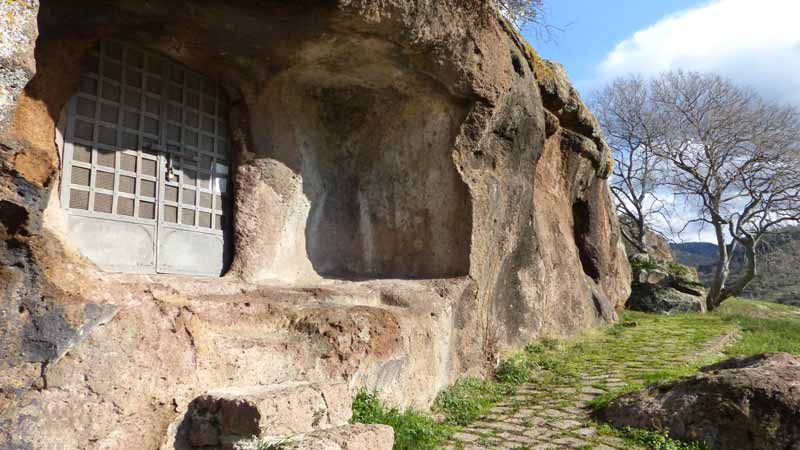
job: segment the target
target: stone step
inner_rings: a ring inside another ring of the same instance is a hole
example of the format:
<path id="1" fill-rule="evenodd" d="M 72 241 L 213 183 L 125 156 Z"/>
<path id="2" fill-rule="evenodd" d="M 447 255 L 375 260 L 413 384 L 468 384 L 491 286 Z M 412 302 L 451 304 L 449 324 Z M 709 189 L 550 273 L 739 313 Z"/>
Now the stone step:
<path id="1" fill-rule="evenodd" d="M 274 447 L 283 450 L 392 450 L 394 442 L 394 432 L 390 426 L 382 425 L 375 425 L 353 424 L 314 432 L 279 440 L 245 440 L 229 444 L 223 449 L 240 450 L 254 450 L 269 448 L 268 444 L 273 443 Z"/>
<path id="2" fill-rule="evenodd" d="M 231 444 L 239 441 L 298 435 L 340 427 L 347 424 L 352 414 L 350 395 L 346 383 L 315 384 L 311 383 L 285 383 L 266 386 L 232 387 L 211 391 L 195 399 L 189 406 L 186 416 L 188 420 L 188 443 L 195 448 L 213 447 L 221 445 L 225 448 L 233 448 Z"/>

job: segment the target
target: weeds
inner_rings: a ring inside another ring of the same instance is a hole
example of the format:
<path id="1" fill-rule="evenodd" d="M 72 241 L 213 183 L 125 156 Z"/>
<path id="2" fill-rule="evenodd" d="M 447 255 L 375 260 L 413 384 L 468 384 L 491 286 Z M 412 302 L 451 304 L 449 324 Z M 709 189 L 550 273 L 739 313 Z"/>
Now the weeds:
<path id="1" fill-rule="evenodd" d="M 631 442 L 644 445 L 651 450 L 709 450 L 709 447 L 703 443 L 694 442 L 688 443 L 672 439 L 666 432 L 661 432 L 629 428 L 625 428 L 621 433 L 624 438 Z"/>
<path id="2" fill-rule="evenodd" d="M 443 415 L 446 422 L 453 425 L 465 426 L 485 413 L 491 406 L 499 401 L 505 396 L 513 393 L 513 387 L 489 381 L 472 378 L 460 380 L 452 386 L 444 390 L 438 395 L 434 404 L 433 410 Z"/>
<path id="3" fill-rule="evenodd" d="M 510 358 L 502 361 L 496 369 L 495 376 L 498 382 L 518 385 L 528 382 L 530 378 L 530 373 L 533 368 L 537 367 L 534 361 L 522 355 L 515 355 Z"/>
<path id="4" fill-rule="evenodd" d="M 447 425 L 438 423 L 428 416 L 413 409 L 408 409 L 402 412 L 398 409 L 385 406 L 375 393 L 371 393 L 362 389 L 356 396 L 353 403 L 353 413 L 352 422 L 356 423 L 389 425 L 394 429 L 395 439 L 394 450 L 431 450 L 438 449 L 449 437 L 450 433 Z"/>

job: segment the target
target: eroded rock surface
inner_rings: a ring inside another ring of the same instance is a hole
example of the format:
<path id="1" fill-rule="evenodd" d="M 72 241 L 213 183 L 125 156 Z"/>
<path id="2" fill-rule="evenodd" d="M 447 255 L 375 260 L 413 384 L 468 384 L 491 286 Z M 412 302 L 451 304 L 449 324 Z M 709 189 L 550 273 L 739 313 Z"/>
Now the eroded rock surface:
<path id="1" fill-rule="evenodd" d="M 784 353 L 772 353 L 730 360 L 700 369 L 703 373 L 676 381 L 660 383 L 640 391 L 625 395 L 611 402 L 601 413 L 602 418 L 616 427 L 630 426 L 668 431 L 671 436 L 679 439 L 705 441 L 714 450 L 750 449 L 755 450 L 796 449 L 800 447 L 800 358 Z"/>
<path id="2" fill-rule="evenodd" d="M 661 261 L 674 261 L 674 257 L 670 246 L 670 242 L 662 235 L 658 233 L 648 229 L 645 234 L 645 239 L 647 247 L 647 254 L 651 257 Z M 625 246 L 627 255 L 632 256 L 642 252 L 638 249 L 625 238 L 623 232 L 623 242 Z M 620 215 L 620 224 L 624 231 L 633 236 L 632 228 L 634 227 L 625 222 L 631 219 Z M 632 230 L 626 231 L 626 226 Z"/>
<path id="3" fill-rule="evenodd" d="M 156 448 L 195 398 L 219 389 L 291 382 L 346 383 L 351 391 L 364 385 L 378 390 L 392 404 L 426 407 L 443 387 L 465 373 L 482 374 L 502 349 L 516 347 L 539 335 L 566 335 L 614 319 L 629 294 L 630 273 L 606 183 L 611 159 L 596 122 L 558 65 L 544 61 L 481 1 L 356 0 L 292 2 L 206 1 L 143 2 L 130 0 L 9 2 L 21 20 L 9 23 L 15 40 L 0 43 L 4 95 L 0 103 L 0 420 L 0 448 Z M 112 37 L 161 52 L 224 85 L 231 99 L 230 127 L 234 142 L 233 262 L 225 278 L 214 280 L 148 275 L 116 275 L 99 272 L 68 239 L 59 198 L 61 158 L 55 126 L 85 67 L 88 53 L 101 39 Z"/>
<path id="4" fill-rule="evenodd" d="M 291 436 L 303 433 L 345 425 L 351 417 L 351 401 L 346 383 L 331 383 L 324 386 L 302 383 L 270 386 L 232 387 L 206 393 L 194 401 L 189 408 L 190 421 L 189 442 L 196 447 L 211 446 L 226 442 L 255 437 L 274 437 Z"/>
<path id="5" fill-rule="evenodd" d="M 309 434 L 302 436 L 298 442 L 291 442 L 284 447 L 288 450 L 392 450 L 394 440 L 394 433 L 391 427 L 383 425 L 371 425 L 356 424 Z"/>

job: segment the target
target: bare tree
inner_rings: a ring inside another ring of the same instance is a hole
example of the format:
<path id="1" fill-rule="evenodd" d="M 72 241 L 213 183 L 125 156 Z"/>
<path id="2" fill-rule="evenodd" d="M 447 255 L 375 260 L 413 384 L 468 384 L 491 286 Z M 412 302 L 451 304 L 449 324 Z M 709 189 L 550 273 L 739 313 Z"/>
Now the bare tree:
<path id="1" fill-rule="evenodd" d="M 668 179 L 677 196 L 695 200 L 700 205 L 694 222 L 706 223 L 713 228 L 719 250 L 718 260 L 707 300 L 709 309 L 714 309 L 726 299 L 739 294 L 758 273 L 756 249 L 763 236 L 783 226 L 800 223 L 800 111 L 795 107 L 782 105 L 762 99 L 753 90 L 741 88 L 717 75 L 678 71 L 666 73 L 652 83 L 653 104 L 658 108 L 661 122 L 667 131 L 665 140 L 657 146 L 658 154 L 671 163 L 672 171 Z M 744 273 L 736 282 L 729 284 L 733 254 L 739 245 L 745 249 L 747 262 Z"/>
<path id="2" fill-rule="evenodd" d="M 605 134 L 606 139 L 613 151 L 615 164 L 610 183 L 611 191 L 615 198 L 617 211 L 625 226 L 622 227 L 623 236 L 639 253 L 648 253 L 650 247 L 647 241 L 650 232 L 658 232 L 653 220 L 657 216 L 663 216 L 664 204 L 658 196 L 659 188 L 664 185 L 664 161 L 658 155 L 658 147 L 664 142 L 666 131 L 658 110 L 654 108 L 650 85 L 640 77 L 631 76 L 614 80 L 610 85 L 594 94 L 591 101 L 595 113 Z"/>
<path id="3" fill-rule="evenodd" d="M 541 20 L 542 13 L 545 6 L 545 0 L 495 0 L 500 11 L 508 17 L 513 23 L 518 24 L 535 23 Z"/>
<path id="4" fill-rule="evenodd" d="M 563 31 L 549 22 L 546 17 L 547 7 L 547 0 L 493 0 L 496 7 L 512 23 L 518 28 L 525 26 L 531 26 L 538 39 L 545 41 L 554 41 L 557 33 Z"/>

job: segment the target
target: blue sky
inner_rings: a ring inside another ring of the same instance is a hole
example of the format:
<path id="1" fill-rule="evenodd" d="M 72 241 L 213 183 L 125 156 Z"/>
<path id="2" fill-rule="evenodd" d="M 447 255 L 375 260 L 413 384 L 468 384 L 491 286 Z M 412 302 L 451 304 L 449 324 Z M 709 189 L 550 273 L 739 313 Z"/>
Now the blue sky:
<path id="1" fill-rule="evenodd" d="M 718 73 L 738 84 L 752 87 L 766 98 L 800 106 L 800 26 L 796 23 L 800 15 L 800 0 L 621 0 L 549 0 L 548 22 L 565 30 L 557 35 L 557 43 L 539 42 L 531 29 L 522 31 L 543 57 L 562 63 L 584 99 L 616 77 L 635 73 L 648 78 L 664 71 L 679 69 Z M 673 236 L 678 240 L 713 240 L 710 230 L 694 229 L 681 236 Z M 687 222 L 686 207 L 676 209 L 671 221 L 678 230 Z"/>
<path id="2" fill-rule="evenodd" d="M 548 15 L 549 22 L 565 30 L 557 35 L 557 43 L 538 42 L 531 29 L 524 33 L 545 58 L 559 61 L 565 66 L 573 81 L 584 96 L 614 77 L 634 72 L 647 76 L 669 69 L 684 69 L 717 72 L 740 84 L 752 86 L 767 97 L 800 105 L 800 27 L 797 23 L 800 12 L 800 0 L 631 0 L 549 0 Z"/>
<path id="3" fill-rule="evenodd" d="M 539 42 L 532 30 L 525 30 L 525 34 L 544 58 L 558 61 L 564 65 L 574 82 L 581 88 L 596 77 L 598 67 L 617 44 L 630 37 L 637 31 L 655 23 L 662 18 L 682 10 L 707 3 L 706 1 L 687 0 L 551 0 L 547 12 L 548 22 L 564 30 L 557 34 L 557 43 Z"/>

